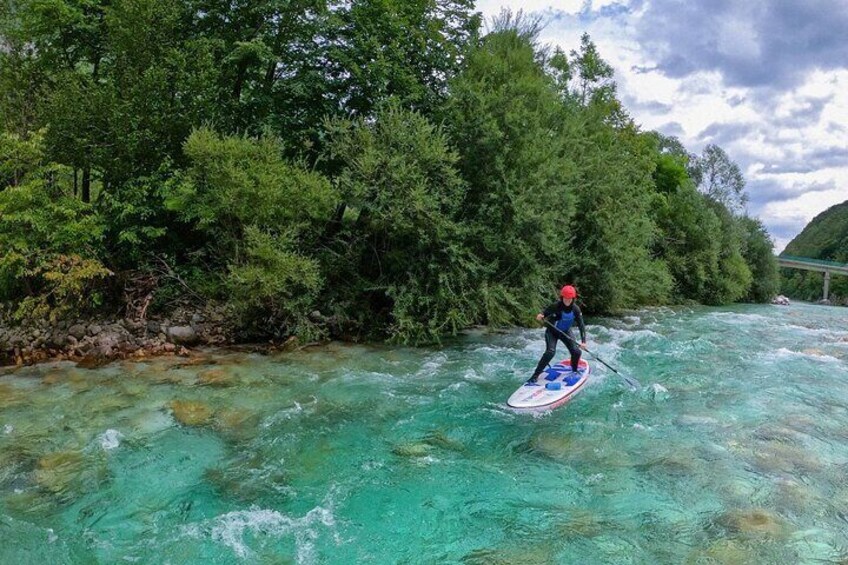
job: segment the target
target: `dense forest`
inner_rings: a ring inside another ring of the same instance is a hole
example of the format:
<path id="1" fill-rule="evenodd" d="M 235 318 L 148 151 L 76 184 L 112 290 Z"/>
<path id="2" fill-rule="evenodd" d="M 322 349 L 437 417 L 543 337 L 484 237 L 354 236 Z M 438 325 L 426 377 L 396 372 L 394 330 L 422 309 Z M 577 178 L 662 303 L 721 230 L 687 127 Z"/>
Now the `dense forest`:
<path id="1" fill-rule="evenodd" d="M 783 254 L 794 256 L 848 263 L 848 200 L 830 208 L 815 217 L 787 246 Z M 803 300 L 816 301 L 822 298 L 823 282 L 823 274 L 792 269 L 783 269 L 781 279 L 781 291 L 788 296 Z M 835 303 L 848 303 L 848 277 L 840 276 L 832 276 L 830 283 L 830 300 Z"/>
<path id="2" fill-rule="evenodd" d="M 483 22 L 470 0 L 227 0 L 9 0 L 0 7 L 0 300 L 14 304 L 18 319 L 48 316 L 57 319 L 99 309 L 144 316 L 186 303 L 225 303 L 245 337 L 326 336 L 425 343 L 473 324 L 525 324 L 561 283 L 576 283 L 587 312 L 613 312 L 642 305 L 694 301 L 710 304 L 769 300 L 779 285 L 771 241 L 760 221 L 745 214 L 745 181 L 737 165 L 716 145 L 694 156 L 676 139 L 640 129 L 618 99 L 612 69 L 586 34 L 570 54 L 538 44 L 539 21 L 506 12 L 492 22 Z"/>

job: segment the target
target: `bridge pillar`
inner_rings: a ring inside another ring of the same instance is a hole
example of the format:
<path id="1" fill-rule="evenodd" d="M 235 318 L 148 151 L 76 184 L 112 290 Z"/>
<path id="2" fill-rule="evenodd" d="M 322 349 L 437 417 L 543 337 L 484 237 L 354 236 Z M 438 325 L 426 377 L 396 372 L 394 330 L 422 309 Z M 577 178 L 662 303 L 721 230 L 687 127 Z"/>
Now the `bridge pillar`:
<path id="1" fill-rule="evenodd" d="M 829 290 L 830 275 L 830 271 L 826 271 L 824 272 L 823 295 L 823 300 L 828 300 Z"/>

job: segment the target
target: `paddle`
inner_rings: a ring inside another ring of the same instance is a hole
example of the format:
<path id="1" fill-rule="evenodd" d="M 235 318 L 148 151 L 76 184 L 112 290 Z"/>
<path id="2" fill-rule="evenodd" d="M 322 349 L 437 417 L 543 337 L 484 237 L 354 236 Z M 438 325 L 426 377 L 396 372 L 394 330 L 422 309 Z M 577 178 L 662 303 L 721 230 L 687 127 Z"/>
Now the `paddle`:
<path id="1" fill-rule="evenodd" d="M 590 350 L 584 348 L 585 351 L 591 355 L 598 361 L 614 372 L 624 380 L 632 390 L 638 390 L 641 385 L 634 378 L 624 375 L 603 360 Z M 563 337 L 579 347 L 581 346 L 571 337 L 566 333 L 560 330 L 548 321 L 544 320 L 545 325 L 556 332 Z"/>

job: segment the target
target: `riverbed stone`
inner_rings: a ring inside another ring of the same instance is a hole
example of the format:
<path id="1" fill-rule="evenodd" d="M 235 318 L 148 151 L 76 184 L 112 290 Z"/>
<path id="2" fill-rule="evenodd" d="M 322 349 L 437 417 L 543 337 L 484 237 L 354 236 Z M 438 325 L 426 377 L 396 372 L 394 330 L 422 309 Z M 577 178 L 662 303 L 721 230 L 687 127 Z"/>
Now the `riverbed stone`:
<path id="1" fill-rule="evenodd" d="M 462 443 L 449 437 L 442 432 L 437 430 L 434 430 L 426 435 L 423 439 L 423 443 L 431 446 L 449 451 L 460 452 L 464 452 L 466 449 Z"/>
<path id="2" fill-rule="evenodd" d="M 55 494 L 65 493 L 78 479 L 83 470 L 85 462 L 82 453 L 78 451 L 63 451 L 49 454 L 39 459 L 35 473 L 35 479 L 37 484 Z"/>
<path id="3" fill-rule="evenodd" d="M 610 524 L 599 515 L 590 509 L 579 509 L 571 512 L 568 520 L 558 529 L 567 538 L 592 538 L 602 534 L 609 529 Z"/>
<path id="4" fill-rule="evenodd" d="M 25 395 L 23 393 L 7 384 L 0 383 L 0 407 L 6 408 L 18 405 L 23 403 L 25 399 Z"/>
<path id="5" fill-rule="evenodd" d="M 760 508 L 752 508 L 750 509 L 736 509 L 726 512 L 719 517 L 718 522 L 730 532 L 750 537 L 760 537 L 777 538 L 784 537 L 787 533 L 786 523 L 776 514 L 768 510 Z"/>
<path id="6" fill-rule="evenodd" d="M 215 427 L 224 436 L 228 439 L 235 441 L 243 441 L 253 438 L 258 432 L 260 420 L 258 414 L 252 412 L 241 408 L 226 408 L 215 414 Z"/>
<path id="7" fill-rule="evenodd" d="M 10 493 L 4 497 L 4 505 L 12 512 L 19 514 L 47 516 L 55 512 L 57 504 L 56 500 L 48 493 L 40 489 L 28 489 Z"/>
<path id="8" fill-rule="evenodd" d="M 575 449 L 579 449 L 579 447 L 572 438 L 566 435 L 556 434 L 540 433 L 533 436 L 526 446 L 521 446 L 521 450 L 528 450 L 545 457 L 557 460 L 567 459 L 575 456 Z"/>
<path id="9" fill-rule="evenodd" d="M 460 562 L 464 565 L 524 565 L 550 563 L 556 563 L 556 546 L 549 544 L 534 544 L 525 546 L 517 546 L 513 545 L 501 547 L 476 549 L 463 556 Z"/>
<path id="10" fill-rule="evenodd" d="M 202 386 L 207 386 L 219 388 L 229 387 L 236 384 L 235 380 L 232 374 L 220 369 L 212 369 L 208 370 L 202 371 L 197 375 L 197 383 Z"/>
<path id="11" fill-rule="evenodd" d="M 173 412 L 176 420 L 181 423 L 188 426 L 200 426 L 209 422 L 213 415 L 213 410 L 208 406 L 202 403 L 194 401 L 174 400 L 169 403 L 169 406 Z"/>
<path id="12" fill-rule="evenodd" d="M 753 565 L 759 563 L 756 554 L 749 548 L 736 540 L 723 538 L 715 541 L 708 546 L 694 549 L 684 561 L 685 565 L 695 565 L 703 563 L 707 563 L 719 565 L 745 565 L 749 564 Z"/>
<path id="13" fill-rule="evenodd" d="M 68 330 L 68 334 L 79 340 L 83 339 L 86 335 L 87 331 L 86 326 L 82 324 L 73 324 Z"/>
<path id="14" fill-rule="evenodd" d="M 430 454 L 433 448 L 429 445 L 422 442 L 416 443 L 408 443 L 396 445 L 392 449 L 392 453 L 399 456 L 413 458 L 424 457 Z"/>
<path id="15" fill-rule="evenodd" d="M 178 345 L 191 345 L 197 343 L 198 339 L 197 332 L 190 326 L 172 326 L 167 329 L 167 336 L 172 342 Z"/>
<path id="16" fill-rule="evenodd" d="M 53 347 L 60 348 L 64 346 L 67 342 L 67 336 L 59 330 L 53 332 L 50 336 L 48 344 Z"/>

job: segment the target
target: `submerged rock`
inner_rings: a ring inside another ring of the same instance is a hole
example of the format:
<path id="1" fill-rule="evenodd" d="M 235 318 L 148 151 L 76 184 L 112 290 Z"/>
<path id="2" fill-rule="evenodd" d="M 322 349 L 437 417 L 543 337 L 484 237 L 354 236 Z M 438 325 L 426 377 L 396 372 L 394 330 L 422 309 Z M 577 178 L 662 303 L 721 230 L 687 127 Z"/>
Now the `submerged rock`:
<path id="1" fill-rule="evenodd" d="M 46 515 L 51 514 L 55 511 L 57 503 L 55 498 L 48 493 L 42 490 L 33 488 L 26 490 L 12 493 L 4 497 L 4 504 L 7 509 L 17 514 L 30 515 L 34 514 L 41 515 Z"/>
<path id="2" fill-rule="evenodd" d="M 753 461 L 757 468 L 763 472 L 775 474 L 786 473 L 793 475 L 811 473 L 820 471 L 824 465 L 818 456 L 811 451 L 798 447 L 794 444 L 783 443 L 778 441 L 763 442 L 753 455 Z"/>
<path id="3" fill-rule="evenodd" d="M 13 480 L 22 470 L 24 466 L 23 461 L 18 460 L 10 454 L 8 455 L 0 451 L 0 487 L 2 487 Z"/>
<path id="4" fill-rule="evenodd" d="M 595 513 L 587 509 L 581 509 L 572 513 L 570 518 L 558 529 L 566 538 L 590 538 L 595 537 L 609 530 L 610 526 L 609 522 L 603 519 Z"/>
<path id="5" fill-rule="evenodd" d="M 120 393 L 124 396 L 129 397 L 134 399 L 138 399 L 146 397 L 150 388 L 138 381 L 134 380 L 132 381 L 122 381 L 119 386 Z"/>
<path id="6" fill-rule="evenodd" d="M 94 456 L 86 456 L 81 452 L 72 450 L 52 453 L 44 456 L 38 460 L 34 474 L 36 483 L 42 488 L 57 496 L 62 501 L 68 501 L 89 488 L 95 487 L 106 475 L 105 460 Z"/>
<path id="7" fill-rule="evenodd" d="M 800 515 L 808 512 L 813 513 L 828 507 L 828 502 L 816 489 L 815 485 L 808 485 L 789 478 L 781 478 L 775 481 L 776 485 L 775 507 L 786 510 Z"/>
<path id="8" fill-rule="evenodd" d="M 462 565 L 531 565 L 553 563 L 557 563 L 555 551 L 556 546 L 552 544 L 534 544 L 529 546 L 489 548 L 473 550 L 461 559 Z"/>
<path id="9" fill-rule="evenodd" d="M 697 469 L 697 463 L 691 454 L 680 452 L 671 452 L 667 454 L 643 463 L 637 464 L 633 467 L 641 473 L 659 473 L 670 476 L 685 477 L 691 476 Z"/>
<path id="10" fill-rule="evenodd" d="M 35 473 L 36 482 L 41 486 L 53 492 L 59 492 L 65 490 L 81 471 L 84 465 L 84 458 L 81 452 L 75 451 L 66 451 L 49 454 L 39 459 Z"/>
<path id="11" fill-rule="evenodd" d="M 445 450 L 457 452 L 464 452 L 466 449 L 462 443 L 450 438 L 440 431 L 432 431 L 423 438 L 423 442 L 428 445 Z"/>
<path id="12" fill-rule="evenodd" d="M 258 415 L 250 411 L 237 408 L 226 408 L 215 414 L 215 426 L 226 438 L 234 440 L 243 440 L 252 438 L 258 433 L 259 419 Z"/>
<path id="13" fill-rule="evenodd" d="M 532 437 L 527 446 L 530 451 L 550 458 L 559 460 L 571 456 L 576 445 L 570 437 L 561 435 L 547 434 L 537 434 Z"/>
<path id="14" fill-rule="evenodd" d="M 409 443 L 397 445 L 392 448 L 392 453 L 402 457 L 409 457 L 411 458 L 424 457 L 430 454 L 433 448 L 430 444 L 418 442 L 420 443 Z"/>
<path id="15" fill-rule="evenodd" d="M 160 366 L 154 366 L 140 372 L 137 376 L 141 379 L 145 379 L 155 384 L 184 384 L 186 380 L 186 377 L 177 373 L 168 371 Z"/>
<path id="16" fill-rule="evenodd" d="M 233 498 L 247 504 L 266 504 L 270 501 L 282 502 L 288 499 L 290 492 L 289 481 L 285 471 L 277 464 L 270 464 L 257 453 L 245 460 L 241 458 L 229 461 L 225 466 L 209 468 L 205 471 L 202 478 L 222 495 Z"/>
<path id="17" fill-rule="evenodd" d="M 235 380 L 232 374 L 220 369 L 210 369 L 199 373 L 197 377 L 197 383 L 202 386 L 206 386 L 222 388 L 233 386 L 236 384 Z"/>
<path id="18" fill-rule="evenodd" d="M 717 522 L 730 532 L 752 537 L 764 537 L 777 538 L 784 537 L 787 533 L 787 526 L 781 518 L 769 510 L 758 508 L 752 509 L 737 509 L 726 512 L 719 517 Z"/>
<path id="19" fill-rule="evenodd" d="M 217 365 L 222 364 L 222 361 L 213 356 L 197 354 L 199 355 L 194 355 L 187 359 L 182 360 L 178 363 L 170 367 L 173 369 L 180 369 L 188 367 L 207 365 Z"/>
<path id="20" fill-rule="evenodd" d="M 194 401 L 174 400 L 170 402 L 169 406 L 173 412 L 175 419 L 183 425 L 192 426 L 198 426 L 206 424 L 210 421 L 213 415 L 213 410 L 208 406 L 202 403 Z"/>
<path id="21" fill-rule="evenodd" d="M 7 384 L 0 383 L 0 408 L 7 408 L 22 404 L 26 398 L 24 394 L 20 391 Z"/>
<path id="22" fill-rule="evenodd" d="M 719 539 L 705 548 L 696 549 L 689 554 L 684 563 L 687 565 L 695 565 L 705 563 L 720 565 L 755 565 L 759 563 L 758 556 L 750 549 L 738 541 L 730 539 Z"/>
<path id="23" fill-rule="evenodd" d="M 55 372 L 50 372 L 45 375 L 42 379 L 42 383 L 46 385 L 53 385 L 58 383 L 62 381 L 64 377 L 62 372 L 57 371 Z"/>
<path id="24" fill-rule="evenodd" d="M 759 440 L 769 442 L 779 442 L 791 444 L 805 441 L 808 437 L 804 434 L 788 427 L 777 424 L 770 424 L 764 424 L 756 428 L 752 433 L 753 437 Z"/>
<path id="25" fill-rule="evenodd" d="M 110 363 L 112 353 L 111 349 L 103 349 L 98 347 L 93 349 L 90 353 L 84 356 L 81 360 L 77 362 L 76 367 L 86 369 L 94 369 L 102 367 Z"/>

